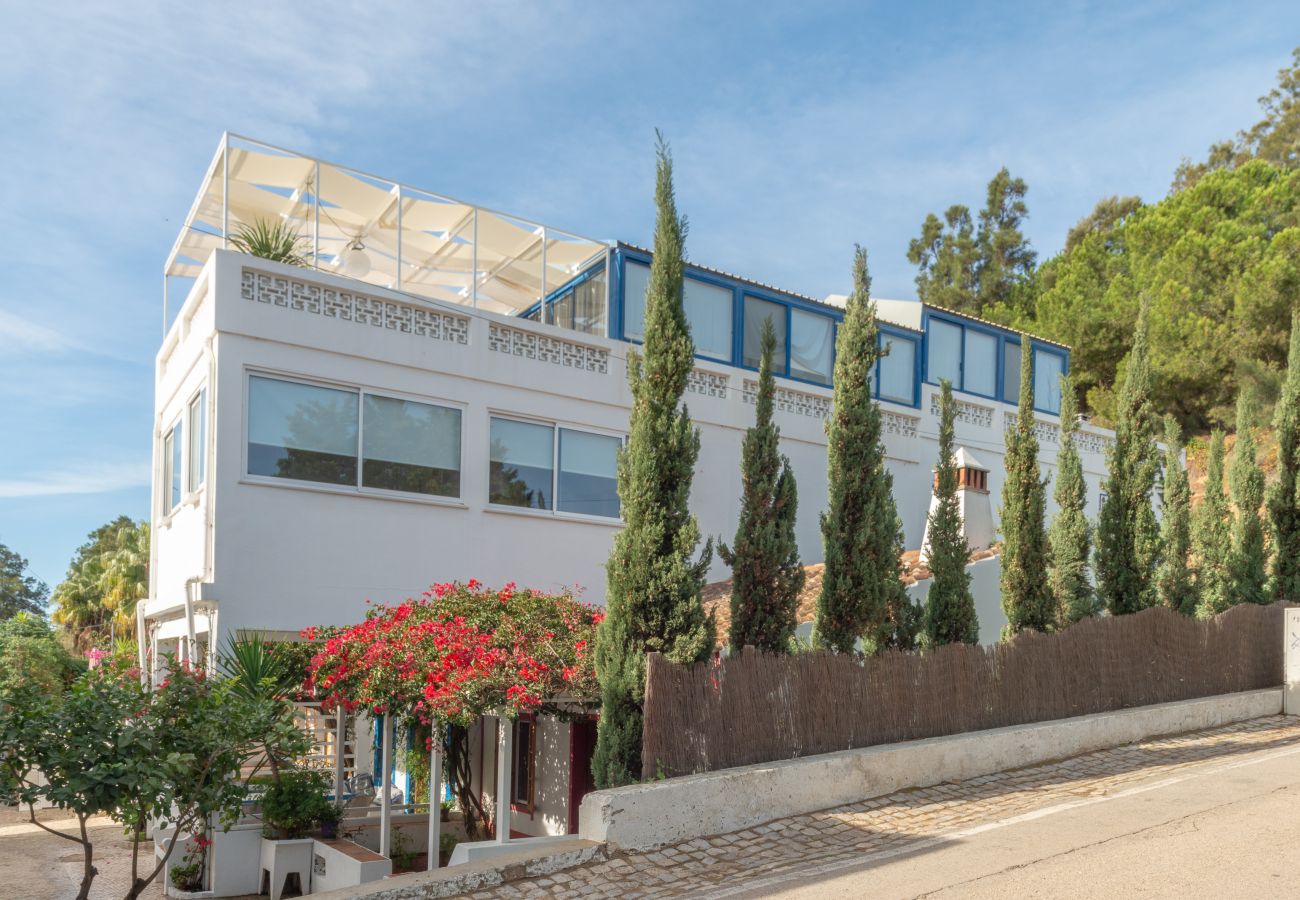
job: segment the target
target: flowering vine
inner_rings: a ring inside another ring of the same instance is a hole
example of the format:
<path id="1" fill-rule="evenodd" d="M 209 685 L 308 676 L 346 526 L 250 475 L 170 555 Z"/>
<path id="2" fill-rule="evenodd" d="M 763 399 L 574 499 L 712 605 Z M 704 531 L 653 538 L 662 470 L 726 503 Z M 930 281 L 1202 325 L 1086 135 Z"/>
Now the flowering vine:
<path id="1" fill-rule="evenodd" d="M 592 656 L 595 631 L 604 614 L 566 592 L 554 594 L 519 588 L 512 582 L 496 592 L 472 580 L 434 585 L 419 598 L 392 605 L 373 605 L 362 623 L 327 634 L 311 627 L 302 633 L 307 641 L 324 641 L 309 663 L 307 688 L 326 703 L 429 721 L 466 724 L 490 710 L 510 714 L 558 709 L 561 704 L 592 705 L 599 698 Z"/>

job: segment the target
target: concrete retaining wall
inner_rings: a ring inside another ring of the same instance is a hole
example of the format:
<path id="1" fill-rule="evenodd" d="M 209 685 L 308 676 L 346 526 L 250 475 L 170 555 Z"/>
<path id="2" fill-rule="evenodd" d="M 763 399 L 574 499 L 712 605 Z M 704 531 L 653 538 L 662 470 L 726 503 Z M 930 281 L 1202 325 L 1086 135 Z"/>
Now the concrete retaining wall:
<path id="1" fill-rule="evenodd" d="M 610 850 L 642 849 L 748 828 L 774 819 L 854 803 L 909 787 L 922 787 L 985 775 L 1168 734 L 1199 730 L 1282 712 L 1283 691 L 1280 687 L 1052 721 L 833 753 L 593 792 L 582 801 L 579 832 L 584 839 L 606 843 Z"/>

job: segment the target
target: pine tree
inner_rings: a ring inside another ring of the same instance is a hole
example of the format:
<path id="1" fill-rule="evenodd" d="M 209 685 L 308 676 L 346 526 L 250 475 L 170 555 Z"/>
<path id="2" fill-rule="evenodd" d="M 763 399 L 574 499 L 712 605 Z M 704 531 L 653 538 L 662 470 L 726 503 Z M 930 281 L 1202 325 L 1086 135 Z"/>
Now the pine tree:
<path id="1" fill-rule="evenodd" d="M 963 531 L 957 491 L 957 473 L 954 452 L 954 407 L 950 382 L 942 380 L 938 464 L 936 470 L 935 503 L 930 514 L 927 529 L 927 558 L 933 577 L 927 596 L 924 617 L 924 634 L 930 646 L 959 642 L 978 643 L 978 622 L 967 569 L 969 551 Z"/>
<path id="2" fill-rule="evenodd" d="M 1192 540 L 1195 557 L 1195 586 L 1198 597 L 1198 615 L 1204 617 L 1218 614 L 1234 604 L 1230 571 L 1231 547 L 1231 510 L 1223 487 L 1224 473 L 1224 434 L 1216 429 L 1212 434 L 1207 463 L 1206 485 L 1201 502 L 1194 511 Z"/>
<path id="3" fill-rule="evenodd" d="M 1055 610 L 1048 579 L 1050 553 L 1045 528 L 1046 481 L 1039 476 L 1032 362 L 1028 335 L 1022 338 L 1018 416 L 1015 426 L 1006 432 L 1005 471 L 1000 518 L 1003 542 L 1000 577 L 1002 605 L 1008 621 L 1007 632 L 1012 635 L 1028 628 L 1045 633 L 1055 622 Z"/>
<path id="4" fill-rule="evenodd" d="M 1156 575 L 1156 588 L 1158 601 L 1161 605 L 1187 615 L 1194 615 L 1198 604 L 1190 561 L 1191 545 L 1190 522 L 1190 486 L 1187 472 L 1182 461 L 1182 433 L 1177 421 L 1173 416 L 1165 416 L 1165 435 L 1166 451 L 1163 477 L 1160 563 Z"/>
<path id="5" fill-rule="evenodd" d="M 1151 371 L 1148 358 L 1147 325 L 1150 301 L 1143 299 L 1119 397 L 1115 444 L 1107 451 L 1106 497 L 1100 512 L 1094 565 L 1100 596 L 1111 615 L 1134 613 L 1155 603 L 1154 570 L 1158 561 L 1159 540 L 1158 529 L 1151 501 L 1159 462 L 1154 436 L 1154 417 L 1151 402 Z"/>
<path id="6" fill-rule="evenodd" d="M 700 439 L 681 400 L 694 360 L 694 348 L 683 309 L 683 260 L 685 221 L 677 214 L 670 153 L 661 136 L 657 147 L 656 228 L 650 280 L 646 301 L 643 356 L 629 355 L 628 372 L 632 401 L 627 445 L 618 457 L 618 487 L 624 527 L 616 536 L 607 567 L 607 607 L 596 640 L 596 669 L 601 688 L 602 708 L 592 769 L 598 787 L 608 787 L 639 780 L 642 771 L 641 739 L 646 652 L 659 651 L 675 662 L 686 663 L 706 659 L 713 647 L 713 624 L 702 608 L 700 593 L 711 556 L 711 543 L 694 559 L 700 536 L 698 524 L 687 506 Z"/>
<path id="7" fill-rule="evenodd" d="M 814 645 L 844 653 L 851 652 L 858 637 L 866 635 L 874 647 L 887 643 L 891 610 L 904 611 L 907 598 L 900 577 L 901 526 L 892 492 L 892 477 L 886 468 L 880 409 L 871 396 L 870 381 L 880 354 L 875 308 L 871 300 L 866 249 L 857 247 L 854 262 L 854 288 L 837 334 L 833 410 L 828 425 L 828 507 L 821 518 L 825 567 L 818 601 Z"/>
<path id="8" fill-rule="evenodd" d="M 1271 596 L 1275 601 L 1300 602 L 1300 308 L 1293 314 L 1286 377 L 1281 396 L 1275 408 L 1274 428 L 1278 444 L 1278 474 L 1268 493 L 1268 511 L 1272 545 Z"/>
<path id="9" fill-rule="evenodd" d="M 1232 500 L 1236 508 L 1232 538 L 1232 555 L 1230 561 L 1230 572 L 1235 602 L 1267 603 L 1269 599 L 1267 588 L 1267 561 L 1265 545 L 1264 523 L 1261 512 L 1264 496 L 1264 476 L 1257 462 L 1257 449 L 1250 421 L 1252 417 L 1250 405 L 1243 393 L 1238 400 L 1237 435 L 1229 478 Z"/>
<path id="10" fill-rule="evenodd" d="M 1086 489 L 1081 461 L 1075 438 L 1078 429 L 1077 402 L 1073 382 L 1068 376 L 1061 380 L 1060 434 L 1057 461 L 1057 476 L 1054 495 L 1058 509 L 1049 530 L 1051 561 L 1048 573 L 1048 581 L 1055 607 L 1057 628 L 1062 628 L 1096 613 L 1095 595 L 1087 573 L 1092 532 L 1091 525 L 1085 515 Z"/>
<path id="11" fill-rule="evenodd" d="M 720 556 L 732 568 L 729 643 L 733 652 L 749 644 L 762 651 L 787 653 L 796 627 L 796 608 L 805 577 L 800 561 L 796 536 L 797 488 L 790 461 L 779 452 L 780 430 L 772 421 L 775 384 L 771 365 L 777 339 L 770 319 L 763 322 L 755 425 L 747 430 L 742 447 L 742 507 L 733 546 L 720 545 Z"/>

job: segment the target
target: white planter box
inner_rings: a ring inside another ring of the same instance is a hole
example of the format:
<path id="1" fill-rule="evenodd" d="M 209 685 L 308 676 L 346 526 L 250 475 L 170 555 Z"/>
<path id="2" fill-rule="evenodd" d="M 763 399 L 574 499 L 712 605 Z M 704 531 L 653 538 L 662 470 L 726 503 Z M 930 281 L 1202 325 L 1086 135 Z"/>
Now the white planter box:
<path id="1" fill-rule="evenodd" d="M 385 878 L 393 872 L 391 860 L 350 840 L 342 839 L 316 839 L 312 849 L 311 891 L 315 893 L 356 886 Z"/>
<path id="2" fill-rule="evenodd" d="M 314 843 L 312 838 L 277 840 L 261 838 L 259 877 L 259 893 L 261 878 L 267 878 L 271 900 L 279 900 L 287 875 L 293 872 L 298 873 L 303 894 L 311 893 L 312 848 Z"/>

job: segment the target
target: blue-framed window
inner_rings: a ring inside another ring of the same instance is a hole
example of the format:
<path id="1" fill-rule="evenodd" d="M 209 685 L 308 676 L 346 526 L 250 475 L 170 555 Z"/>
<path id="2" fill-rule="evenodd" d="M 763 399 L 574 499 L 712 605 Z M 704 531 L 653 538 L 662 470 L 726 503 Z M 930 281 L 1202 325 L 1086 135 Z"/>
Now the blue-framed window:
<path id="1" fill-rule="evenodd" d="M 920 346 L 919 335 L 913 335 L 891 328 L 882 326 L 878 338 L 879 347 L 886 352 L 877 363 L 874 379 L 873 393 L 876 398 L 914 407 L 919 406 L 919 380 Z"/>
<path id="2" fill-rule="evenodd" d="M 734 325 L 734 289 L 723 284 L 687 274 L 683 282 L 683 306 L 695 345 L 697 356 L 724 362 L 732 362 Z M 626 258 L 623 267 L 623 334 L 626 339 L 640 342 L 644 336 L 645 300 L 649 285 L 650 267 L 648 262 Z"/>
<path id="3" fill-rule="evenodd" d="M 925 317 L 925 380 L 933 385 L 947 378 L 955 390 L 1015 405 L 1019 398 L 1021 338 L 1015 334 L 927 309 Z M 1036 410 L 1057 415 L 1060 408 L 1059 377 L 1068 371 L 1068 353 L 1063 349 L 1032 342 Z"/>
<path id="4" fill-rule="evenodd" d="M 521 313 L 521 317 L 588 334 L 603 336 L 608 334 L 609 311 L 606 264 L 602 261 L 584 271 L 552 293 L 542 302 L 537 303 Z"/>

